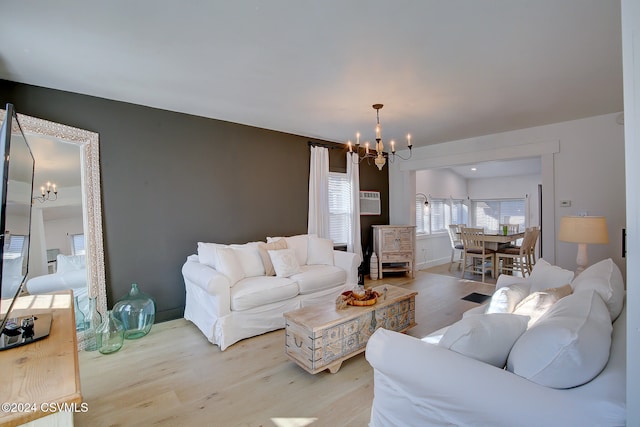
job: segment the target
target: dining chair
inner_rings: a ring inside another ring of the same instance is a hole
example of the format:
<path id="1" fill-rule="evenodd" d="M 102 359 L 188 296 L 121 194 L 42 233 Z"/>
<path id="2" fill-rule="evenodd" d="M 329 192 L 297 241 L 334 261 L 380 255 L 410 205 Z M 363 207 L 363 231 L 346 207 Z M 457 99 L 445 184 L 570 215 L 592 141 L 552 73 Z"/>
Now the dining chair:
<path id="1" fill-rule="evenodd" d="M 499 249 L 496 253 L 496 259 L 497 267 L 501 273 L 507 272 L 512 274 L 519 271 L 523 277 L 530 275 L 532 268 L 530 257 L 531 242 L 533 239 L 535 247 L 536 231 L 531 229 L 526 229 L 522 243 L 519 247 L 508 247 Z"/>
<path id="2" fill-rule="evenodd" d="M 485 247 L 484 229 L 478 228 L 471 228 L 463 227 L 460 232 L 463 248 L 463 266 L 461 278 L 464 278 L 465 272 L 469 272 L 482 275 L 482 282 L 485 282 L 485 275 L 487 268 L 487 260 L 490 264 L 490 270 L 492 277 L 496 278 L 495 269 L 495 251 Z"/>
<path id="3" fill-rule="evenodd" d="M 540 227 L 534 226 L 529 228 L 533 235 L 529 243 L 529 247 L 527 248 L 528 254 L 528 259 L 529 269 L 531 272 L 536 262 L 535 253 L 535 248 L 540 235 Z"/>
<path id="4" fill-rule="evenodd" d="M 464 226 L 457 224 L 450 224 L 448 230 L 450 239 L 451 249 L 451 258 L 449 267 L 449 271 L 451 271 L 452 266 L 454 263 L 458 265 L 458 269 L 460 269 L 462 264 L 463 256 L 463 249 L 464 247 L 460 235 L 460 229 Z M 455 257 L 458 261 L 453 261 Z"/>

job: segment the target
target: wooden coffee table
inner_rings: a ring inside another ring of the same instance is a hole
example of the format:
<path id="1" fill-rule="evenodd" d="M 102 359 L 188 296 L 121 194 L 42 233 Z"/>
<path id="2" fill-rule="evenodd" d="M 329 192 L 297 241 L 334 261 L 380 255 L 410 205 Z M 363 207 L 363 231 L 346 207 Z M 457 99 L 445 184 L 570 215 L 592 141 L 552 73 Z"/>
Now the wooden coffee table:
<path id="1" fill-rule="evenodd" d="M 327 369 L 333 374 L 338 371 L 343 361 L 364 351 L 369 337 L 380 327 L 394 331 L 403 332 L 415 326 L 415 296 L 417 292 L 390 285 L 383 285 L 373 288 L 381 295 L 375 305 L 369 306 L 349 306 L 344 309 L 336 309 L 335 304 L 305 307 L 284 314 L 286 325 L 285 329 L 286 335 L 285 351 L 287 356 L 310 373 L 315 374 Z M 386 287 L 386 300 L 383 295 Z"/>

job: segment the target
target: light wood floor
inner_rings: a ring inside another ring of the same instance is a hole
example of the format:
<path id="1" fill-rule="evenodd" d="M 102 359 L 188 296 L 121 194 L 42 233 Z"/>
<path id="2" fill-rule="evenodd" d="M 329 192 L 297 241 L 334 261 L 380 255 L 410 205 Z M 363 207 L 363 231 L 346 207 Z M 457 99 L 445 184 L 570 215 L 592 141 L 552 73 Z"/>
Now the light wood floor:
<path id="1" fill-rule="evenodd" d="M 208 342 L 196 327 L 182 318 L 154 325 L 149 335 L 138 340 L 126 341 L 122 350 L 109 356 L 95 352 L 79 352 L 82 395 L 89 408 L 88 412 L 74 414 L 76 426 L 129 426 L 133 425 L 186 426 L 364 426 L 368 424 L 373 392 L 373 372 L 363 353 L 347 360 L 336 374 L 326 372 L 310 375 L 284 355 L 284 331 L 280 330 L 241 341 L 223 352 Z M 459 299 L 472 292 L 492 294 L 494 285 L 420 271 L 413 280 L 405 276 L 385 278 L 377 281 L 367 281 L 367 285 L 394 284 L 417 290 L 416 305 L 417 326 L 408 331 L 409 335 L 420 337 L 458 320 L 463 312 L 477 304 Z"/>

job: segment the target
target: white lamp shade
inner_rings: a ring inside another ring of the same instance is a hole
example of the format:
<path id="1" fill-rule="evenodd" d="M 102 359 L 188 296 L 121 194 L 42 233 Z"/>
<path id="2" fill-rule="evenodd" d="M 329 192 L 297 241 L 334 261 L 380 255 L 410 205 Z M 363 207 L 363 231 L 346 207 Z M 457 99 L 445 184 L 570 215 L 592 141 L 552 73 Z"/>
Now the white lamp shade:
<path id="1" fill-rule="evenodd" d="M 609 242 L 607 226 L 606 221 L 606 217 L 600 216 L 565 216 L 561 218 L 558 238 L 560 241 L 589 244 L 608 244 Z"/>

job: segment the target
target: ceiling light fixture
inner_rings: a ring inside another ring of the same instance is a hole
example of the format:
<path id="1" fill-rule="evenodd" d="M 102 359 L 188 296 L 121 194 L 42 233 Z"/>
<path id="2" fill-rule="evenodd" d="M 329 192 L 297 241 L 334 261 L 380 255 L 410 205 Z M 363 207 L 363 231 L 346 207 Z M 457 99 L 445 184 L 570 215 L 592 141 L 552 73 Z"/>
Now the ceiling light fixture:
<path id="1" fill-rule="evenodd" d="M 355 151 L 358 156 L 358 163 L 364 160 L 373 158 L 376 165 L 380 171 L 386 163 L 386 159 L 389 158 L 390 163 L 394 162 L 396 156 L 395 143 L 394 139 L 390 141 L 391 149 L 391 157 L 385 152 L 381 134 L 381 127 L 379 119 L 379 111 L 383 108 L 383 104 L 375 104 L 372 106 L 376 111 L 376 126 L 375 130 L 376 134 L 375 138 L 376 142 L 375 149 L 375 153 L 370 152 L 370 145 L 369 141 L 365 142 L 365 153 L 361 158 L 358 153 L 360 145 L 360 132 L 356 133 Z M 397 156 L 403 160 L 408 160 L 412 154 L 411 134 L 407 134 L 407 142 L 409 150 L 409 156 L 405 158 L 399 155 Z M 349 139 L 348 144 L 349 152 L 353 152 L 353 146 L 351 141 Z"/>
<path id="2" fill-rule="evenodd" d="M 37 200 L 42 203 L 46 201 L 53 201 L 57 200 L 57 193 L 58 195 L 57 187 L 55 183 L 47 182 L 46 185 L 46 190 L 44 186 L 40 187 L 41 192 L 41 196 L 32 197 L 33 200 Z"/>

